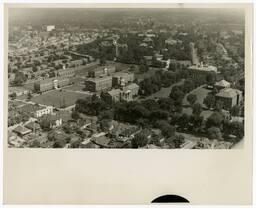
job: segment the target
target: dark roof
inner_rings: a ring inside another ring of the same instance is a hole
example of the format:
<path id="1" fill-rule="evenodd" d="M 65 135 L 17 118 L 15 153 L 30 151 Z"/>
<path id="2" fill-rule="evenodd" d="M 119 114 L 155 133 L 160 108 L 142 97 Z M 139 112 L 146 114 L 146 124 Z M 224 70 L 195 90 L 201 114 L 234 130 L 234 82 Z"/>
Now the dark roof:
<path id="1" fill-rule="evenodd" d="M 32 121 L 28 123 L 24 126 L 27 127 L 29 129 L 33 130 L 35 127 L 36 130 L 40 129 L 40 125 L 39 124 Z"/>
<path id="2" fill-rule="evenodd" d="M 110 141 L 110 139 L 104 136 L 99 136 L 101 137 L 94 137 L 91 141 L 103 147 L 108 147 L 108 145 Z"/>
<path id="3" fill-rule="evenodd" d="M 31 132 L 31 130 L 25 127 L 21 126 L 17 126 L 13 131 L 20 134 L 26 134 Z"/>

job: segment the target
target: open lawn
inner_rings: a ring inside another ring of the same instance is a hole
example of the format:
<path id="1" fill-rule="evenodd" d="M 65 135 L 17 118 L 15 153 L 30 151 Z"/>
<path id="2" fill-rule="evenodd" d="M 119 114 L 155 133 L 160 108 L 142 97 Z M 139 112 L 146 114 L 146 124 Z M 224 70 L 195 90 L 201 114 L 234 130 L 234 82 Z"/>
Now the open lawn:
<path id="1" fill-rule="evenodd" d="M 158 92 L 154 93 L 151 95 L 145 98 L 145 99 L 149 99 L 160 98 L 169 97 L 169 93 L 170 94 L 172 89 L 174 86 L 178 86 L 182 84 L 183 84 L 184 80 L 182 80 L 174 84 L 169 87 L 166 88 L 162 87 Z"/>
<path id="2" fill-rule="evenodd" d="M 57 108 L 66 108 L 66 107 L 74 105 L 77 99 L 81 98 L 85 98 L 89 96 L 84 93 L 75 92 L 71 92 L 62 90 L 63 91 L 54 90 L 32 98 L 32 101 L 36 103 L 53 106 Z"/>
<path id="3" fill-rule="evenodd" d="M 84 84 L 76 83 L 75 84 L 67 87 L 62 88 L 69 91 L 77 91 L 75 92 L 80 91 L 84 91 L 82 90 L 86 87 L 85 86 Z"/>
<path id="4" fill-rule="evenodd" d="M 204 100 L 208 93 L 212 91 L 210 90 L 206 89 L 202 86 L 200 87 L 199 87 L 195 89 L 186 95 L 183 100 L 183 105 L 189 105 L 189 102 L 187 100 L 187 96 L 190 94 L 195 94 L 197 97 L 197 101 L 195 102 L 199 103 L 204 107 L 206 106 L 203 103 Z"/>
<path id="5" fill-rule="evenodd" d="M 201 117 L 202 115 L 205 120 L 209 118 L 208 117 L 213 113 L 213 111 L 207 110 L 203 110 L 200 115 Z M 191 107 L 183 107 L 182 113 L 184 113 L 188 115 L 192 115 L 193 112 Z"/>

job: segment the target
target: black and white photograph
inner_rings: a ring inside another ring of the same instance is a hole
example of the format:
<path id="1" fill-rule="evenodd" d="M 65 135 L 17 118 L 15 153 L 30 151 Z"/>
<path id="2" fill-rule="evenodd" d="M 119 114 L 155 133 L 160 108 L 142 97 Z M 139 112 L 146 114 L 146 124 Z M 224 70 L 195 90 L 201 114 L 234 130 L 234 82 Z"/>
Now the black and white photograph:
<path id="1" fill-rule="evenodd" d="M 58 148 L 121 149 L 242 149 L 244 142 L 245 94 L 245 9 L 235 8 L 66 8 L 55 8 L 18 7 L 8 9 L 8 148 Z"/>

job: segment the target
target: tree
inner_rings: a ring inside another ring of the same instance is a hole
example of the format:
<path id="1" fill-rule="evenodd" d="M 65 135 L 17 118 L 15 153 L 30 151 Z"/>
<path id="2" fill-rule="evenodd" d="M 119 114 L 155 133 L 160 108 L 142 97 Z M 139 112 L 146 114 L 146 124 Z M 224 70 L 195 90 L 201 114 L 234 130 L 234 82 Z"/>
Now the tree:
<path id="1" fill-rule="evenodd" d="M 210 109 L 215 107 L 215 96 L 211 94 L 208 94 L 205 98 L 203 102 L 206 106 Z"/>
<path id="2" fill-rule="evenodd" d="M 106 63 L 106 58 L 102 56 L 100 59 L 100 65 L 105 65 Z"/>
<path id="3" fill-rule="evenodd" d="M 220 140 L 222 138 L 222 134 L 221 133 L 220 128 L 216 127 L 211 127 L 207 130 L 209 139 L 215 139 Z"/>
<path id="4" fill-rule="evenodd" d="M 240 107 L 237 105 L 236 105 L 232 107 L 230 111 L 231 115 L 234 116 L 239 116 L 240 112 Z"/>
<path id="5" fill-rule="evenodd" d="M 35 66 L 33 66 L 32 69 L 33 72 L 37 72 L 38 70 L 39 69 Z"/>
<path id="6" fill-rule="evenodd" d="M 175 135 L 175 127 L 168 124 L 168 125 L 162 127 L 161 129 L 162 135 L 168 138 L 169 137 L 171 137 Z"/>
<path id="7" fill-rule="evenodd" d="M 131 141 L 132 147 L 135 148 L 143 147 L 148 144 L 148 139 L 146 135 L 142 132 L 141 132 L 137 134 L 136 134 L 132 140 Z"/>
<path id="8" fill-rule="evenodd" d="M 169 66 L 168 70 L 170 71 L 174 71 L 175 72 L 177 68 L 176 64 L 174 63 L 170 63 Z"/>
<path id="9" fill-rule="evenodd" d="M 144 73 L 148 71 L 149 69 L 147 65 L 145 64 L 141 64 L 139 67 L 139 71 L 140 73 Z"/>
<path id="10" fill-rule="evenodd" d="M 193 114 L 198 115 L 200 115 L 202 111 L 202 107 L 200 103 L 195 103 L 192 107 L 193 111 Z"/>
<path id="11" fill-rule="evenodd" d="M 46 131 L 49 131 L 51 126 L 51 123 L 49 119 L 47 119 L 48 117 L 47 116 L 43 116 L 40 120 L 39 123 L 42 129 Z"/>
<path id="12" fill-rule="evenodd" d="M 223 120 L 223 116 L 218 112 L 216 112 L 212 113 L 212 115 L 207 119 L 206 123 L 206 127 L 209 128 L 214 126 L 215 127 L 220 127 Z"/>
<path id="13" fill-rule="evenodd" d="M 13 83 L 15 84 L 13 85 L 20 86 L 25 82 L 26 82 L 27 78 L 24 74 L 25 73 L 19 72 L 18 71 L 15 75 L 15 78 Z"/>
<path id="14" fill-rule="evenodd" d="M 194 94 L 189 94 L 187 97 L 187 101 L 189 102 L 192 107 L 193 103 L 194 105 L 197 99 L 197 96 Z"/>
<path id="15" fill-rule="evenodd" d="M 179 117 L 176 123 L 177 123 L 180 128 L 184 129 L 188 128 L 189 120 L 190 120 L 189 115 L 188 115 L 185 113 L 183 113 L 182 116 Z"/>
<path id="16" fill-rule="evenodd" d="M 111 128 L 112 124 L 112 120 L 110 119 L 104 119 L 100 121 L 100 126 L 102 130 L 103 131 L 107 131 Z"/>
<path id="17" fill-rule="evenodd" d="M 73 110 L 71 114 L 71 117 L 76 120 L 78 120 L 80 117 L 79 113 L 77 111 Z"/>
<path id="18" fill-rule="evenodd" d="M 53 147 L 56 148 L 61 148 L 65 147 L 66 143 L 66 142 L 65 138 L 61 137 L 58 137 L 54 142 L 54 143 Z"/>
<path id="19" fill-rule="evenodd" d="M 181 105 L 184 97 L 185 95 L 183 91 L 182 92 L 178 86 L 174 86 L 171 91 L 171 92 L 169 96 L 171 98 L 175 101 L 175 105 Z"/>
<path id="20" fill-rule="evenodd" d="M 32 92 L 29 92 L 27 98 L 29 100 L 31 100 L 32 96 L 33 97 L 31 93 Z"/>
<path id="21" fill-rule="evenodd" d="M 215 83 L 216 79 L 216 73 L 214 72 L 210 73 L 208 73 L 206 77 L 206 81 L 208 85 L 213 85 Z"/>
<path id="22" fill-rule="evenodd" d="M 15 99 L 17 96 L 18 95 L 14 92 L 11 94 L 10 95 L 11 99 Z"/>
<path id="23" fill-rule="evenodd" d="M 173 141 L 175 148 L 180 148 L 181 144 L 183 144 L 185 140 L 185 137 L 182 135 L 178 135 L 174 137 Z"/>
<path id="24" fill-rule="evenodd" d="M 244 124 L 239 122 L 231 122 L 229 126 L 230 128 L 230 134 L 232 134 L 236 136 L 237 136 L 238 139 L 242 139 L 244 135 Z"/>
<path id="25" fill-rule="evenodd" d="M 186 94 L 187 93 L 193 90 L 195 87 L 194 81 L 191 79 L 186 79 L 183 85 L 183 90 Z"/>
<path id="26" fill-rule="evenodd" d="M 196 132 L 202 128 L 203 118 L 203 116 L 198 115 L 194 114 L 190 116 L 190 121 L 189 121 L 193 126 L 193 131 Z"/>

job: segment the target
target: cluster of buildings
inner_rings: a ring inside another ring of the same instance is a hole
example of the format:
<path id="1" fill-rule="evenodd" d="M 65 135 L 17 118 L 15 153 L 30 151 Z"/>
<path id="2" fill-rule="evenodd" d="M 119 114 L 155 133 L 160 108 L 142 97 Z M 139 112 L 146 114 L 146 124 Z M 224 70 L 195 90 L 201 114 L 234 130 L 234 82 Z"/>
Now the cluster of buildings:
<path id="1" fill-rule="evenodd" d="M 87 90 L 93 92 L 99 92 L 104 91 L 108 93 L 112 98 L 115 101 L 125 100 L 128 101 L 133 100 L 134 97 L 138 95 L 139 87 L 136 83 L 132 83 L 134 82 L 134 74 L 130 72 L 115 72 L 116 70 L 114 66 L 108 67 L 103 66 L 105 67 L 100 67 L 95 70 L 88 73 L 88 74 L 90 78 L 86 80 L 85 81 L 85 90 Z"/>

